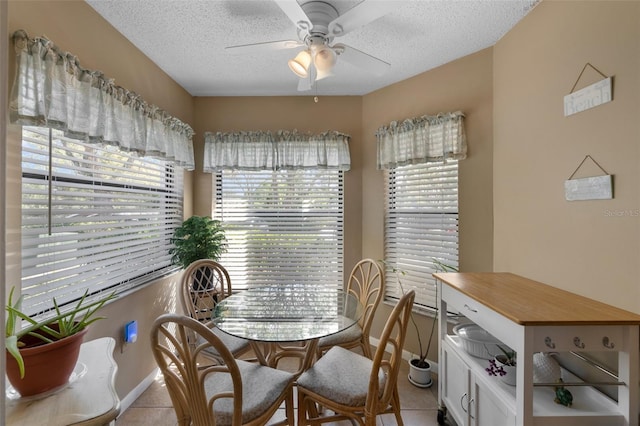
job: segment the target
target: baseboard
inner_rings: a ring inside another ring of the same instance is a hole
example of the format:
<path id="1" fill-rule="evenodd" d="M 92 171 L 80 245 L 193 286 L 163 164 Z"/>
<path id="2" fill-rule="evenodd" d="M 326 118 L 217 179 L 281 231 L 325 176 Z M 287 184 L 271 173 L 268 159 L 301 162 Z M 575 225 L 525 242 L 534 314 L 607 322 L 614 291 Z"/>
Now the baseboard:
<path id="1" fill-rule="evenodd" d="M 118 417 L 128 409 L 144 392 L 153 382 L 157 376 L 159 370 L 160 369 L 156 368 L 145 378 L 130 392 L 121 400 L 120 405 L 120 413 Z"/>
<path id="2" fill-rule="evenodd" d="M 416 355 L 408 351 L 404 350 L 402 352 L 402 358 L 408 362 L 412 359 L 417 357 Z M 437 375 L 439 371 L 439 368 L 437 363 L 428 359 L 427 360 L 431 366 L 431 372 Z M 374 338 L 370 336 L 370 341 L 371 345 L 377 348 L 379 345 L 379 339 Z M 387 347 L 385 352 L 390 352 L 392 348 Z"/>

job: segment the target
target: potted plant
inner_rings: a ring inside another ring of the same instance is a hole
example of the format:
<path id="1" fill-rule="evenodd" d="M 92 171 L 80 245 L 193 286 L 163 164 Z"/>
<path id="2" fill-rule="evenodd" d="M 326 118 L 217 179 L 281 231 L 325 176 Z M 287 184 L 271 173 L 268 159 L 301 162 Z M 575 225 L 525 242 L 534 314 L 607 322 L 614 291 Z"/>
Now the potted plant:
<path id="1" fill-rule="evenodd" d="M 417 357 L 413 358 L 409 361 L 409 371 L 408 380 L 416 386 L 426 388 L 432 386 L 431 371 L 431 366 L 427 358 L 430 348 L 437 321 L 433 317 L 432 325 L 426 347 L 423 346 L 423 342 L 419 327 L 412 313 L 410 319 L 415 329 L 418 342 L 419 353 Z M 444 272 L 458 272 L 457 268 L 453 266 L 445 264 L 436 259 L 432 259 L 434 265 L 437 271 Z M 396 274 L 399 286 L 404 294 L 405 291 L 400 276 L 406 273 L 393 267 L 392 269 Z"/>
<path id="2" fill-rule="evenodd" d="M 504 382 L 510 385 L 516 385 L 516 352 L 507 347 L 506 349 L 499 345 L 497 345 L 498 349 L 503 353 L 494 356 L 494 359 L 489 360 L 489 366 L 485 369 L 489 375 L 500 377 Z"/>
<path id="3" fill-rule="evenodd" d="M 171 262 L 185 269 L 196 260 L 207 259 L 219 260 L 221 254 L 225 251 L 227 246 L 225 232 L 221 222 L 206 216 L 192 216 L 183 222 L 174 232 L 171 242 L 174 246 L 168 251 L 172 255 Z M 207 288 L 201 288 L 202 283 L 208 283 L 206 287 L 213 287 L 212 279 L 195 279 L 193 284 L 199 287 L 192 290 L 197 291 L 207 290 Z M 212 271 L 205 270 L 205 274 Z M 199 269 L 197 272 L 202 273 Z"/>
<path id="4" fill-rule="evenodd" d="M 14 304 L 13 299 L 14 288 L 12 288 L 6 307 L 6 321 L 5 344 L 7 353 L 6 362 L 6 371 L 9 381 L 22 398 L 55 389 L 66 384 L 75 367 L 78 358 L 80 346 L 90 324 L 105 317 L 94 316 L 107 301 L 115 298 L 115 292 L 101 299 L 86 303 L 87 291 L 70 311 L 62 312 L 54 297 L 53 302 L 56 316 L 37 321 L 21 311 L 23 295 Z M 22 328 L 22 319 L 28 323 L 26 327 Z"/>

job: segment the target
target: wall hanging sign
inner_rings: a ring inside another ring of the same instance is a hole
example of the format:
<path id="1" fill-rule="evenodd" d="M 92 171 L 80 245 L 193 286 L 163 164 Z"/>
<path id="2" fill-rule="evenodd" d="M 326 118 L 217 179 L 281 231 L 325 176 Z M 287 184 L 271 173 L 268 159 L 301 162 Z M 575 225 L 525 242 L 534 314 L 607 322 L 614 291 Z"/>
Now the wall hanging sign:
<path id="1" fill-rule="evenodd" d="M 565 183 L 565 199 L 568 201 L 605 199 L 613 199 L 613 182 L 612 175 L 609 175 L 590 155 L 586 155 L 580 164 Z M 588 158 L 599 167 L 606 175 L 572 179 L 573 177 Z"/>
<path id="2" fill-rule="evenodd" d="M 564 113 L 565 117 L 584 111 L 609 102 L 613 100 L 612 77 L 608 77 L 590 64 L 586 63 L 573 86 L 569 94 L 564 97 Z M 576 86 L 587 67 L 590 67 L 600 74 L 604 79 L 584 88 L 574 92 Z"/>

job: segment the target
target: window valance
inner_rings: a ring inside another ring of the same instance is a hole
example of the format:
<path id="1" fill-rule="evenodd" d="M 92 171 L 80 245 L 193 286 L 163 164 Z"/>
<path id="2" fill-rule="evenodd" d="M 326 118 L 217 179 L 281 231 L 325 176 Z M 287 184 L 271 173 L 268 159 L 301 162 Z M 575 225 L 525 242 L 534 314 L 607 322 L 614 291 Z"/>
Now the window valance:
<path id="1" fill-rule="evenodd" d="M 30 38 L 24 30 L 18 30 L 12 35 L 17 57 L 17 70 L 10 101 L 10 120 L 14 123 L 47 127 L 62 130 L 66 136 L 94 143 L 115 145 L 139 155 L 165 159 L 187 169 L 194 169 L 194 162 L 192 138 L 194 133 L 190 126 L 155 106 L 147 104 L 136 94 L 116 85 L 99 71 L 93 71 L 82 68 L 74 55 L 63 52 L 45 37 Z"/>
<path id="2" fill-rule="evenodd" d="M 335 131 L 330 131 L 315 135 L 299 133 L 295 130 L 291 131 L 281 130 L 274 133 L 259 131 L 251 132 L 215 133 L 205 132 L 204 171 L 213 173 L 225 170 L 290 170 L 310 168 L 321 169 L 334 169 L 346 171 L 350 169 L 349 136 Z"/>
<path id="3" fill-rule="evenodd" d="M 394 121 L 387 126 L 380 127 L 376 133 L 378 148 L 378 169 L 387 169 L 409 164 L 418 164 L 433 161 L 442 161 L 448 159 L 462 159 L 466 158 L 467 147 L 464 126 L 464 114 L 460 111 L 452 113 L 442 113 L 435 116 L 423 116 L 398 122 Z"/>

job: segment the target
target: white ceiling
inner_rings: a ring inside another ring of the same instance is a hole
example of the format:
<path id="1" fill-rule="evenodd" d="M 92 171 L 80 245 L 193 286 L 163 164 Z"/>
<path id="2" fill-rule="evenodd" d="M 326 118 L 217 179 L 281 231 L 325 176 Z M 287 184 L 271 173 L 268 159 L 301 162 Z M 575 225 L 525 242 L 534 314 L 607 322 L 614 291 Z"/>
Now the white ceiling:
<path id="1" fill-rule="evenodd" d="M 296 27 L 274 0 L 85 0 L 105 19 L 193 96 L 268 96 L 303 95 L 363 95 L 493 45 L 535 6 L 536 0 L 386 0 L 394 5 L 392 12 L 335 40 L 390 63 L 391 67 L 383 76 L 377 76 L 338 59 L 333 76 L 319 81 L 316 88 L 306 92 L 298 92 L 298 77 L 292 73 L 286 64 L 301 48 L 237 55 L 224 50 L 228 46 L 282 40 L 297 40 Z M 359 0 L 323 0 L 332 4 L 340 14 L 359 4 Z M 380 0 L 364 0 L 373 4 Z M 308 0 L 297 0 L 302 4 Z"/>

